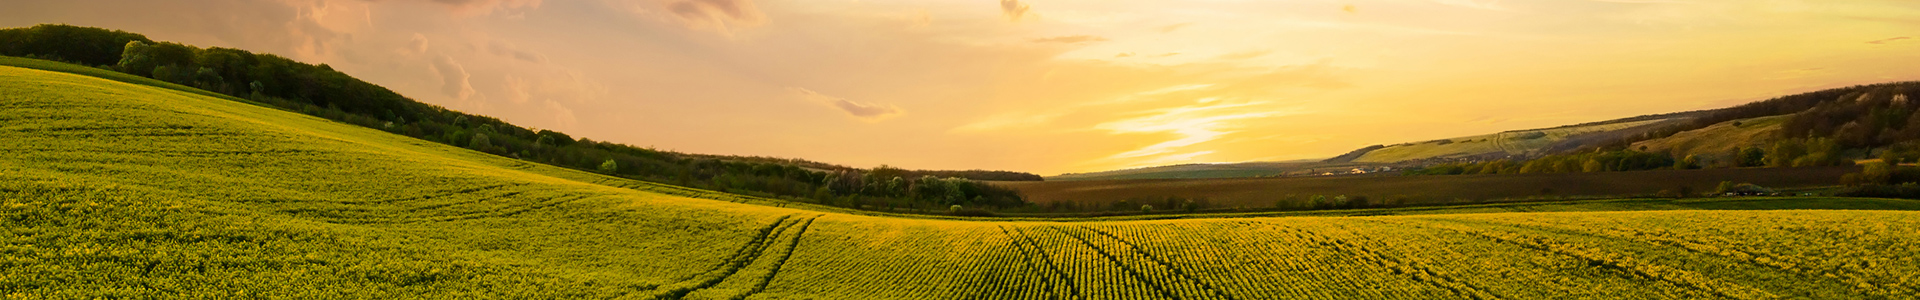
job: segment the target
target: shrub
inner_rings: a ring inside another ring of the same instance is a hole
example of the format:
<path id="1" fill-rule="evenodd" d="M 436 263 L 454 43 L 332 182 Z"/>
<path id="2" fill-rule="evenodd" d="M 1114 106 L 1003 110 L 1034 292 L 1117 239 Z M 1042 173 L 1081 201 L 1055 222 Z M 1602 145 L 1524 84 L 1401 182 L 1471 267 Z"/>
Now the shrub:
<path id="1" fill-rule="evenodd" d="M 618 169 L 617 163 L 612 159 L 608 159 L 601 163 L 598 168 L 600 172 L 611 174 L 615 173 Z"/>
<path id="2" fill-rule="evenodd" d="M 1153 206 L 1149 205 L 1141 205 L 1140 210 L 1144 213 L 1152 213 L 1153 211 Z"/>

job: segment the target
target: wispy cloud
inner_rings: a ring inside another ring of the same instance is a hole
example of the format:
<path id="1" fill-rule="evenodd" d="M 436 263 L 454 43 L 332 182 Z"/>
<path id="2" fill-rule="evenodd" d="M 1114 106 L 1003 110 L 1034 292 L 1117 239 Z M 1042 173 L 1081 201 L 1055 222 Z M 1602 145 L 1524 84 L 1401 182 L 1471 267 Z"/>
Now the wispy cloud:
<path id="1" fill-rule="evenodd" d="M 1508 10 L 1508 8 L 1501 4 L 1499 0 L 1428 0 L 1432 2 L 1446 5 L 1485 10 Z"/>
<path id="2" fill-rule="evenodd" d="M 1030 6 L 1017 0 L 1000 0 L 1000 6 L 1003 14 L 1013 21 L 1018 21 L 1030 10 Z"/>
<path id="3" fill-rule="evenodd" d="M 1211 150 L 1197 150 L 1182 152 L 1182 148 L 1215 140 L 1237 131 L 1233 129 L 1239 127 L 1237 122 L 1245 119 L 1262 118 L 1296 113 L 1261 108 L 1251 109 L 1268 103 L 1262 102 L 1220 103 L 1211 102 L 1142 112 L 1145 116 L 1102 123 L 1093 127 L 1116 135 L 1127 134 L 1173 133 L 1179 138 L 1108 156 L 1106 160 L 1127 160 L 1160 163 L 1170 159 L 1188 159 L 1211 152 Z"/>
<path id="4" fill-rule="evenodd" d="M 1084 35 L 1072 35 L 1070 36 L 1062 36 L 1043 38 L 1034 39 L 1030 41 L 1041 43 L 1058 43 L 1075 44 L 1093 42 L 1107 41 L 1108 39 L 1100 36 Z"/>
<path id="5" fill-rule="evenodd" d="M 542 4 L 543 0 L 412 0 L 410 1 L 428 2 L 442 5 L 458 13 L 483 15 L 498 12 L 538 8 Z M 387 1 L 398 1 L 396 0 L 384 0 Z M 368 1 L 371 2 L 380 2 L 378 1 Z"/>
<path id="6" fill-rule="evenodd" d="M 494 54 L 513 58 L 519 60 L 532 63 L 545 63 L 547 60 L 545 56 L 530 52 L 513 46 L 501 41 L 493 41 L 487 46 L 488 51 Z"/>
<path id="7" fill-rule="evenodd" d="M 1271 53 L 1271 51 L 1261 50 L 1255 50 L 1253 51 L 1247 51 L 1230 53 L 1219 56 L 1220 59 L 1229 60 L 1239 60 L 1255 58 Z"/>
<path id="8" fill-rule="evenodd" d="M 1896 37 L 1892 38 L 1870 41 L 1865 43 L 1872 44 L 1880 44 L 1882 45 L 1912 39 L 1909 37 Z"/>
<path id="9" fill-rule="evenodd" d="M 755 26 L 762 24 L 766 21 L 765 15 L 752 0 L 680 0 L 667 3 L 665 7 L 667 11 L 690 27 L 716 30 L 724 34 L 731 34 L 732 29 Z"/>
<path id="10" fill-rule="evenodd" d="M 900 116 L 904 111 L 892 105 L 887 105 L 858 102 L 842 98 L 830 96 L 802 88 L 790 88 L 790 91 L 805 100 L 822 104 L 842 111 L 853 117 L 864 121 L 875 122 Z"/>
<path id="11" fill-rule="evenodd" d="M 1193 24 L 1191 21 L 1186 23 L 1181 23 L 1164 26 L 1158 28 L 1159 33 L 1168 33 L 1184 28 Z"/>

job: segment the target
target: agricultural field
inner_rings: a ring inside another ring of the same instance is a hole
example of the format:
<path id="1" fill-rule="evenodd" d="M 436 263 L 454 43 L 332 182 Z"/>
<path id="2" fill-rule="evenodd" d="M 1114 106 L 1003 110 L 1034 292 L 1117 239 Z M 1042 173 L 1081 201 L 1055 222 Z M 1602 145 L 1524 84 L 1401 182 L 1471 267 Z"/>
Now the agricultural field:
<path id="1" fill-rule="evenodd" d="M 1748 183 L 1778 188 L 1834 187 L 1843 174 L 1858 171 L 1859 167 L 1808 167 L 1804 168 L 1772 168 L 1665 170 L 1623 172 L 1426 176 L 1378 175 L 1265 178 L 1173 179 L 1019 182 L 996 182 L 1020 191 L 1035 203 L 1072 202 L 1084 207 L 1101 207 L 1118 201 L 1174 197 L 1189 198 L 1205 198 L 1214 208 L 1301 208 L 1311 196 L 1365 196 L 1375 203 L 1392 203 L 1410 205 L 1458 204 L 1497 201 L 1639 196 L 1654 195 L 1663 190 L 1674 191 L 1689 190 L 1696 194 L 1713 191 L 1722 182 Z"/>
<path id="2" fill-rule="evenodd" d="M 1764 199 L 1757 202 L 1638 210 L 1643 201 L 1570 203 L 1557 213 L 1475 208 L 1427 215 L 1203 218 L 1173 220 L 981 219 L 942 220 L 860 215 L 825 208 L 626 180 L 505 158 L 182 90 L 25 68 L 0 68 L 0 226 L 0 297 L 15 299 L 137 298 L 310 298 L 881 299 L 1538 299 L 1578 298 L 1633 299 L 1899 299 L 1920 293 L 1920 215 L 1907 200 Z"/>
<path id="3" fill-rule="evenodd" d="M 1444 158 L 1455 158 L 1485 155 L 1519 155 L 1546 148 L 1558 142 L 1565 141 L 1580 135 L 1624 130 L 1673 121 L 1673 119 L 1655 119 L 1620 122 L 1609 122 L 1598 124 L 1541 129 L 1510 131 L 1484 135 L 1452 138 L 1392 145 L 1368 152 L 1353 160 L 1353 162 L 1378 163 L 1389 163 L 1421 159 Z"/>

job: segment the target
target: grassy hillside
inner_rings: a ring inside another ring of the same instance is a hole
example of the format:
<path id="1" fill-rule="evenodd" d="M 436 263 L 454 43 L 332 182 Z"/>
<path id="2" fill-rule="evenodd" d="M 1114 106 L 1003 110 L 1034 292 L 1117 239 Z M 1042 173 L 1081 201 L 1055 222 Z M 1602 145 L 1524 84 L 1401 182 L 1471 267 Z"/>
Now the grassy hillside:
<path id="1" fill-rule="evenodd" d="M 1676 157 L 1685 157 L 1689 155 L 1723 156 L 1737 148 L 1746 147 L 1763 146 L 1778 138 L 1778 134 L 1789 115 L 1743 119 L 1718 123 L 1704 128 L 1680 132 L 1667 137 L 1636 142 L 1628 148 L 1649 152 L 1670 153 Z"/>
<path id="2" fill-rule="evenodd" d="M 1867 210 L 1562 212 L 1355 217 L 1304 217 L 1075 222 L 1033 221 L 995 222 L 890 218 L 778 207 L 782 203 L 624 180 L 535 164 L 204 95 L 56 72 L 0 66 L 0 161 L 0 295 L 17 299 L 116 298 L 510 298 L 729 299 L 810 298 L 909 299 L 1163 299 L 1709 298 L 1899 298 L 1917 292 L 1920 212 Z M 1757 205 L 1761 208 L 1858 208 L 1804 199 Z"/>
<path id="3" fill-rule="evenodd" d="M 1573 126 L 1543 129 L 1512 131 L 1485 135 L 1462 137 L 1429 141 L 1391 145 L 1365 153 L 1352 161 L 1358 162 L 1387 163 L 1422 159 L 1445 158 L 1457 158 L 1488 155 L 1516 155 L 1530 153 L 1583 134 L 1590 134 L 1629 129 L 1671 121 L 1668 119 L 1655 119 Z"/>

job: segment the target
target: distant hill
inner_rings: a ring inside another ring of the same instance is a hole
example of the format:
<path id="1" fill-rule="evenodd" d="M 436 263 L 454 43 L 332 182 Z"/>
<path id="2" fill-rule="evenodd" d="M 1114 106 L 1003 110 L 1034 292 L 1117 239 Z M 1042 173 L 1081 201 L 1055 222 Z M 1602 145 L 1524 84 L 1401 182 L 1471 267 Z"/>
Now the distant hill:
<path id="1" fill-rule="evenodd" d="M 1469 136 L 1364 148 L 1361 150 L 1371 149 L 1357 155 L 1350 154 L 1328 160 L 1373 163 L 1391 163 L 1422 160 L 1446 159 L 1499 158 L 1540 154 L 1587 147 L 1610 140 L 1602 137 L 1642 134 L 1661 126 L 1673 124 L 1689 119 L 1690 115 L 1683 113 L 1638 117 L 1548 128 L 1508 131 L 1483 135 Z"/>
<path id="2" fill-rule="evenodd" d="M 1355 168 L 1374 169 L 1385 165 L 1368 163 L 1330 162 L 1315 160 L 1296 160 L 1292 161 L 1231 163 L 1219 164 L 1187 164 L 1084 173 L 1071 173 L 1047 177 L 1047 181 L 1110 180 L 1143 179 L 1191 179 L 1296 176 L 1326 172 L 1344 173 Z"/>

